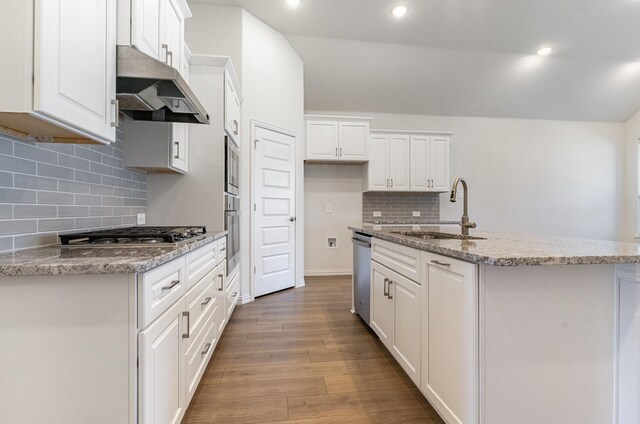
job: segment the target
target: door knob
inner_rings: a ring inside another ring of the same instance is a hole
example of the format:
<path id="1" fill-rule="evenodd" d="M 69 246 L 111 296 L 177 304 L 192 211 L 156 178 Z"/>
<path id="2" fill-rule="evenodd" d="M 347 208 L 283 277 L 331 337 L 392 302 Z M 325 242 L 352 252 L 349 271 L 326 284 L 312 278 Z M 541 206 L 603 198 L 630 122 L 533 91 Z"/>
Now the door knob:
<path id="1" fill-rule="evenodd" d="M 290 217 L 290 222 L 292 222 L 296 221 L 297 218 L 295 217 Z"/>

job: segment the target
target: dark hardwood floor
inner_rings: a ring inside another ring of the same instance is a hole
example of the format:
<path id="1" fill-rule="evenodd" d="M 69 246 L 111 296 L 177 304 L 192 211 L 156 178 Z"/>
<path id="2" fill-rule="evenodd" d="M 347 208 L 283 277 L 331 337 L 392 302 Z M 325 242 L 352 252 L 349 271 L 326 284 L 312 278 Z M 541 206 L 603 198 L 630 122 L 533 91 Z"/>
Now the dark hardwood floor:
<path id="1" fill-rule="evenodd" d="M 351 314 L 351 278 L 308 278 L 306 288 L 288 290 L 259 298 L 255 302 L 237 307 L 214 354 L 183 421 L 187 424 L 275 423 L 318 424 L 413 423 L 444 424 L 370 329 L 356 316 Z"/>

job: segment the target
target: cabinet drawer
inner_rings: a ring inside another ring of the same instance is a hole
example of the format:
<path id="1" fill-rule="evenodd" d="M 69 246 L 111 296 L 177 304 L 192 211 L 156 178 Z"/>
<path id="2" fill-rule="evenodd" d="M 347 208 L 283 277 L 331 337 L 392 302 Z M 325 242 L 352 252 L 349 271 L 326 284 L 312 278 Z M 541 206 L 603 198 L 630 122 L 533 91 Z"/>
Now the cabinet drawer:
<path id="1" fill-rule="evenodd" d="M 141 275 L 138 280 L 140 297 L 139 300 L 139 307 L 140 315 L 139 320 L 141 329 L 145 328 L 185 294 L 185 260 L 183 256 L 170 262 Z"/>
<path id="2" fill-rule="evenodd" d="M 189 316 L 192 336 L 198 333 L 201 329 L 203 321 L 205 321 L 212 310 L 218 304 L 216 292 L 217 292 L 216 284 L 216 270 L 214 269 L 194 287 L 186 294 L 187 311 L 189 312 Z M 194 341 L 195 337 L 191 337 L 187 342 L 189 348 Z"/>
<path id="3" fill-rule="evenodd" d="M 226 306 L 226 317 L 228 321 L 238 301 L 239 297 L 239 271 L 231 280 L 227 287 L 226 292 L 226 299 L 227 297 Z"/>
<path id="4" fill-rule="evenodd" d="M 188 290 L 195 285 L 217 265 L 217 243 L 213 242 L 193 251 L 186 255 L 186 271 L 187 279 L 186 290 Z"/>
<path id="5" fill-rule="evenodd" d="M 373 237 L 372 244 L 372 259 L 386 266 L 392 270 L 414 281 L 419 283 L 421 279 L 421 251 L 405 246 L 379 239 Z"/>
<path id="6" fill-rule="evenodd" d="M 227 240 L 226 236 L 217 240 L 217 263 L 219 263 L 225 260 L 227 256 Z"/>
<path id="7" fill-rule="evenodd" d="M 185 372 L 186 394 L 186 404 L 188 405 L 196 390 L 203 374 L 209 359 L 212 354 L 216 344 L 215 335 L 215 324 L 213 310 L 205 316 L 207 319 L 203 327 L 196 337 L 193 344 L 186 350 L 185 355 L 186 368 Z"/>

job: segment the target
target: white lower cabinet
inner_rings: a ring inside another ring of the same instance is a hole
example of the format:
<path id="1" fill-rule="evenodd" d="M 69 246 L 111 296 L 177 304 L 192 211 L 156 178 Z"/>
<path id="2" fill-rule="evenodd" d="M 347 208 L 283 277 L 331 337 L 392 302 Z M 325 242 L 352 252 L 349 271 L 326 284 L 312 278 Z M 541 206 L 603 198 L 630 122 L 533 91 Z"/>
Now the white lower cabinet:
<path id="1" fill-rule="evenodd" d="M 420 285 L 372 260 L 372 292 L 371 303 L 372 307 L 371 322 L 372 327 L 380 339 L 416 385 L 420 385 L 420 373 L 421 359 L 420 355 L 421 315 L 421 289 Z"/>
<path id="2" fill-rule="evenodd" d="M 423 252 L 423 281 L 427 290 L 422 303 L 423 314 L 422 329 L 422 374 L 420 390 L 448 424 L 478 424 L 478 278 L 477 265 L 434 254 Z"/>
<path id="3" fill-rule="evenodd" d="M 184 414 L 186 407 L 184 387 L 185 365 L 183 358 L 184 341 L 188 331 L 188 325 L 184 314 L 185 308 L 185 302 L 183 298 L 172 306 L 161 316 L 139 334 L 139 368 L 140 424 L 174 424 L 180 422 Z"/>
<path id="4" fill-rule="evenodd" d="M 169 424 L 180 423 L 216 347 L 233 307 L 226 308 L 226 255 L 220 253 L 219 246 L 226 242 L 222 239 L 195 250 L 164 265 L 139 276 L 139 320 L 143 328 L 138 334 L 138 423 L 143 424 Z M 237 285 L 228 284 L 228 287 L 237 289 Z M 184 292 L 185 285 L 189 289 Z"/>

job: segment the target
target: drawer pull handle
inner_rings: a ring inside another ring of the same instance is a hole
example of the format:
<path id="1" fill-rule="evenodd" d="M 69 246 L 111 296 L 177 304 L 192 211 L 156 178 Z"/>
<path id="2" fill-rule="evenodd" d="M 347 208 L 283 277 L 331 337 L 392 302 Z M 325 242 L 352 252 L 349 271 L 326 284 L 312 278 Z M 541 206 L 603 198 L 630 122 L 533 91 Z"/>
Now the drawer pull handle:
<path id="1" fill-rule="evenodd" d="M 393 295 L 391 293 L 391 289 L 390 285 L 394 283 L 393 281 L 389 280 L 388 285 L 388 291 L 387 295 L 388 299 L 393 299 Z"/>
<path id="2" fill-rule="evenodd" d="M 223 291 L 224 287 L 224 275 L 222 274 L 218 274 L 218 275 L 220 279 L 220 286 L 218 290 L 219 291 Z"/>
<path id="3" fill-rule="evenodd" d="M 389 292 L 388 287 L 389 279 L 387 278 L 384 279 L 383 290 L 383 294 L 388 297 Z"/>
<path id="4" fill-rule="evenodd" d="M 162 287 L 162 290 L 163 292 L 168 291 L 172 289 L 180 283 L 180 280 L 174 280 L 167 286 Z"/>
<path id="5" fill-rule="evenodd" d="M 183 337 L 181 338 L 189 338 L 190 336 L 190 312 L 186 311 L 182 313 L 183 316 L 187 318 L 187 332 L 181 336 Z"/>
<path id="6" fill-rule="evenodd" d="M 450 267 L 450 264 L 448 263 L 444 263 L 436 260 L 432 260 L 431 262 L 438 265 L 446 267 Z"/>
<path id="7" fill-rule="evenodd" d="M 222 247 L 221 249 L 220 247 L 220 252 L 225 252 L 227 250 L 226 247 Z"/>
<path id="8" fill-rule="evenodd" d="M 206 355 L 210 350 L 212 345 L 211 343 L 207 343 L 205 346 L 205 350 L 201 352 L 202 355 Z"/>
<path id="9" fill-rule="evenodd" d="M 204 307 L 208 304 L 209 304 L 212 299 L 212 297 L 208 297 L 204 300 L 205 301 L 201 303 L 201 306 Z"/>
<path id="10" fill-rule="evenodd" d="M 232 297 L 235 297 L 233 298 L 237 297 L 238 293 L 239 292 L 235 292 L 232 294 Z"/>

